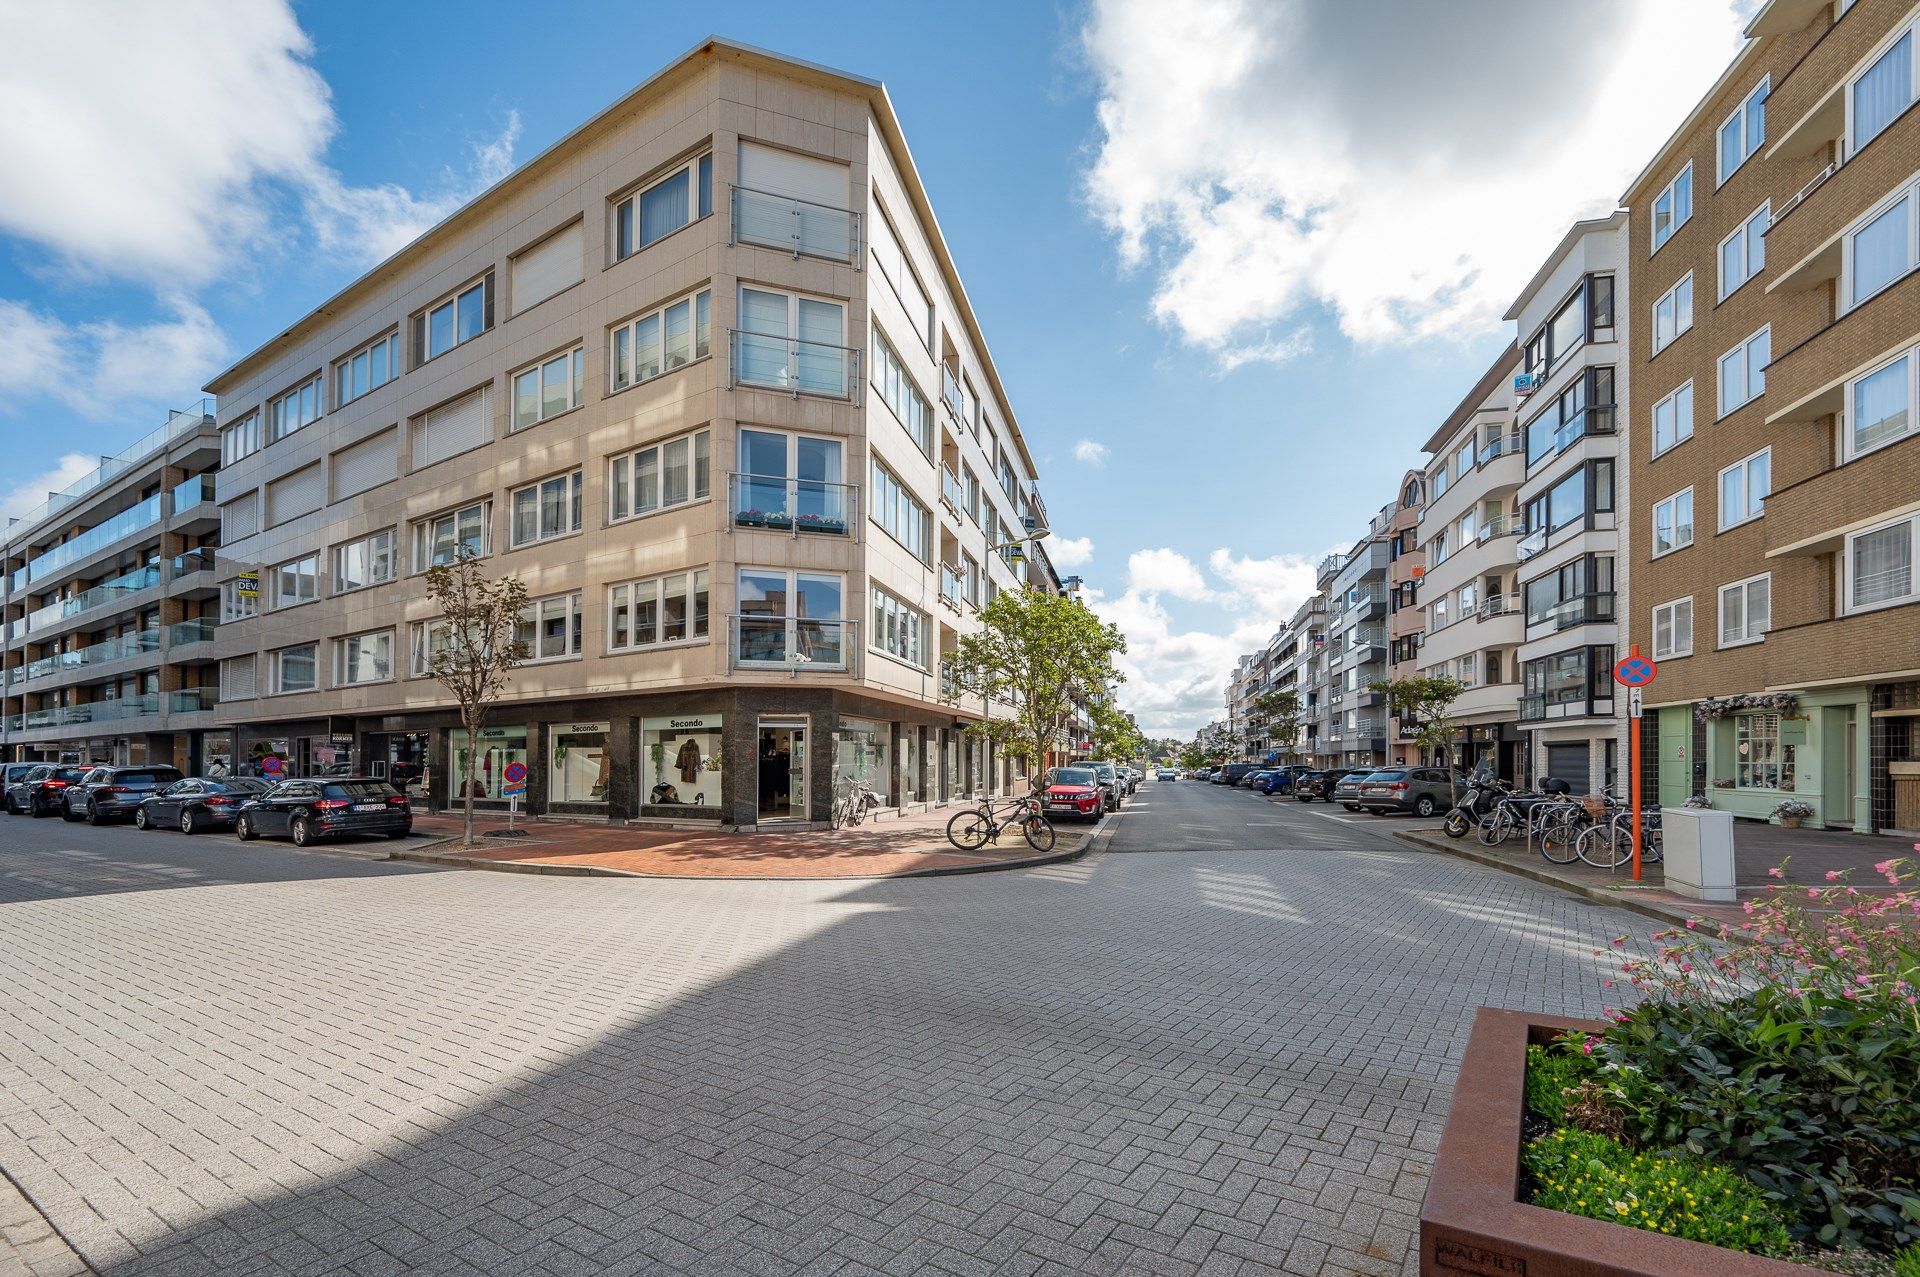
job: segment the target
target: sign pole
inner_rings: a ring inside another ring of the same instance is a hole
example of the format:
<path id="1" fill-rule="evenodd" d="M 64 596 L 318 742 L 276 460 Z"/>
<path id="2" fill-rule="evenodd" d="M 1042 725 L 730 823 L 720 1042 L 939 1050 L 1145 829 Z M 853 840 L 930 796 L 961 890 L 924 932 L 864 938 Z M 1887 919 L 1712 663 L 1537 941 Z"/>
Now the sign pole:
<path id="1" fill-rule="evenodd" d="M 1640 763 L 1642 728 L 1642 694 L 1639 687 L 1630 688 L 1630 743 L 1632 848 L 1632 878 L 1636 883 L 1642 881 L 1642 771 Z M 1639 644 L 1630 646 L 1630 658 L 1640 657 Z"/>

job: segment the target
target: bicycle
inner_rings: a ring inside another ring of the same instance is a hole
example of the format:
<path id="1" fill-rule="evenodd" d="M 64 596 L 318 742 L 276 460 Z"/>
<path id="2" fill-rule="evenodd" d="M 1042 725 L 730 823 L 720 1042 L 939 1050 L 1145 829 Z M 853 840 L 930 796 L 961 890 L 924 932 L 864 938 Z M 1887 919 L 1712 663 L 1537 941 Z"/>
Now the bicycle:
<path id="1" fill-rule="evenodd" d="M 1632 860 L 1631 809 L 1617 807 L 1608 819 L 1597 822 L 1581 834 L 1577 848 L 1579 858 L 1597 868 L 1612 870 Z M 1642 812 L 1642 863 L 1657 863 L 1662 860 L 1663 841 L 1661 820 L 1658 809 Z"/>
<path id="2" fill-rule="evenodd" d="M 838 829 L 861 825 L 869 810 L 879 805 L 879 796 L 867 785 L 848 773 L 836 787 L 836 795 L 831 814 L 831 828 Z"/>
<path id="3" fill-rule="evenodd" d="M 1039 797 L 1037 793 L 1010 799 L 998 810 L 990 797 L 981 796 L 978 806 L 958 813 L 947 822 L 947 837 L 954 846 L 965 851 L 973 851 L 998 841 L 1000 834 L 1017 823 L 1028 845 L 1036 851 L 1045 852 L 1053 848 L 1056 837 L 1054 827 L 1041 811 Z"/>

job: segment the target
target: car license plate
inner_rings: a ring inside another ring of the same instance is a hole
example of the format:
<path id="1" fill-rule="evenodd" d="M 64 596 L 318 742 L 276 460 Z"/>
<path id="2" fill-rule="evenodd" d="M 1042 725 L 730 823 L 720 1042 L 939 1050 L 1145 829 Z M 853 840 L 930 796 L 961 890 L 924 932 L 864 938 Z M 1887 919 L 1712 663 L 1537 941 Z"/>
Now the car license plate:
<path id="1" fill-rule="evenodd" d="M 384 810 L 386 804 L 376 803 L 358 803 L 353 806 L 353 810 L 357 812 L 378 812 Z"/>
<path id="2" fill-rule="evenodd" d="M 1055 801 L 1048 804 L 1049 808 L 1056 809 L 1071 809 L 1074 805 L 1073 803 L 1064 801 Z"/>

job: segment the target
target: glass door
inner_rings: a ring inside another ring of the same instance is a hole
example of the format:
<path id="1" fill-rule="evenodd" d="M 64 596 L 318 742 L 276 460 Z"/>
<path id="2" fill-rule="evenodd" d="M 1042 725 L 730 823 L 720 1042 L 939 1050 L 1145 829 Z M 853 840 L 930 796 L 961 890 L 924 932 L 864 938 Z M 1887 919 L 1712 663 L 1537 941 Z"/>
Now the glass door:
<path id="1" fill-rule="evenodd" d="M 763 719 L 759 721 L 757 771 L 757 812 L 760 823 L 807 820 L 809 807 L 808 797 L 807 722 L 803 719 Z"/>

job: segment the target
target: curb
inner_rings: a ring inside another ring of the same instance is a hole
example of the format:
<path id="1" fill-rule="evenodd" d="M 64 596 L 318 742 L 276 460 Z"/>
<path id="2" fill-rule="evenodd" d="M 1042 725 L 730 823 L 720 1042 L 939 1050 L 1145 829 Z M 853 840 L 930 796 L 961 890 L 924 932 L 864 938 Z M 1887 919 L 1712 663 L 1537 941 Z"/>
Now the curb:
<path id="1" fill-rule="evenodd" d="M 1627 893 L 1594 887 L 1560 877 L 1549 871 L 1509 862 L 1467 846 L 1429 839 L 1416 832 L 1395 832 L 1391 836 L 1396 840 L 1421 849 L 1450 855 L 1532 880 L 1596 902 L 1638 913 L 1663 922 L 1684 922 L 1704 915 L 1664 904 L 1637 898 Z"/>

